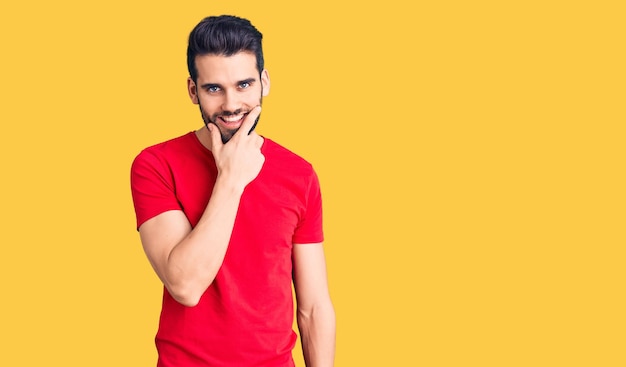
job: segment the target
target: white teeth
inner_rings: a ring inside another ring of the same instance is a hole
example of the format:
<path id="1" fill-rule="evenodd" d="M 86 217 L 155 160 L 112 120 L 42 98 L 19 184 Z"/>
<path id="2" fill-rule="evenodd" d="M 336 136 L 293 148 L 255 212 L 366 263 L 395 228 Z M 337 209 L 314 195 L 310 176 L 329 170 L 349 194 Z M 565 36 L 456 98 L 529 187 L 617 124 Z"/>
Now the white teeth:
<path id="1" fill-rule="evenodd" d="M 241 115 L 231 116 L 223 116 L 221 117 L 224 121 L 229 122 L 235 122 L 240 120 L 243 116 L 243 115 L 239 114 Z"/>

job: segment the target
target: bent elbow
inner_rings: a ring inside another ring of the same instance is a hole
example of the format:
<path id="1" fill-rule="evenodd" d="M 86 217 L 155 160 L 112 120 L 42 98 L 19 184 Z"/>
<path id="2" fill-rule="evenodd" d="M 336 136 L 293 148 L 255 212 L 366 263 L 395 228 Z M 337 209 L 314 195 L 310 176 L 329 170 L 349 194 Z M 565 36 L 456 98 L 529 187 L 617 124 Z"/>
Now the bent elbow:
<path id="1" fill-rule="evenodd" d="M 200 298 L 198 297 L 193 298 L 191 297 L 181 298 L 183 297 L 174 297 L 175 300 L 184 306 L 189 307 L 195 307 L 199 302 Z"/>
<path id="2" fill-rule="evenodd" d="M 186 307 L 195 307 L 199 302 L 203 292 L 196 291 L 189 289 L 182 289 L 179 287 L 173 287 L 168 289 L 168 291 L 174 300 Z"/>

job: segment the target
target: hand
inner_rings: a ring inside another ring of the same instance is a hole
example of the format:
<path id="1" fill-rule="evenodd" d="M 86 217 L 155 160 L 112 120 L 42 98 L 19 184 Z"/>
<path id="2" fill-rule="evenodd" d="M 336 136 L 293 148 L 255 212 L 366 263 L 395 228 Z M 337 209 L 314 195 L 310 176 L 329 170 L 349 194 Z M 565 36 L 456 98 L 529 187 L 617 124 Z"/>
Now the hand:
<path id="1" fill-rule="evenodd" d="M 218 170 L 218 175 L 232 184 L 237 188 L 243 190 L 245 186 L 257 177 L 263 165 L 265 158 L 260 150 L 264 140 L 255 132 L 250 131 L 261 111 L 261 107 L 256 105 L 248 114 L 245 118 L 240 128 L 226 144 L 222 143 L 219 129 L 211 124 L 207 126 L 211 135 L 212 147 L 212 153 L 215 159 Z"/>

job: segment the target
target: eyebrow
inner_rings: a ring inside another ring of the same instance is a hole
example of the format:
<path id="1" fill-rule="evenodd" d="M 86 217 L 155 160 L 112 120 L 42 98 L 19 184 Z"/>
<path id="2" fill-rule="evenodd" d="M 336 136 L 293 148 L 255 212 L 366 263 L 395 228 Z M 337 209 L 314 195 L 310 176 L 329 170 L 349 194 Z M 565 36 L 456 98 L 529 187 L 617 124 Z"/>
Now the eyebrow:
<path id="1" fill-rule="evenodd" d="M 205 89 L 213 87 L 223 88 L 223 86 L 221 84 L 217 83 L 206 83 L 202 85 L 201 84 L 201 88 Z M 248 78 L 237 82 L 236 84 L 239 85 L 245 83 L 252 84 L 257 80 L 254 78 Z"/>

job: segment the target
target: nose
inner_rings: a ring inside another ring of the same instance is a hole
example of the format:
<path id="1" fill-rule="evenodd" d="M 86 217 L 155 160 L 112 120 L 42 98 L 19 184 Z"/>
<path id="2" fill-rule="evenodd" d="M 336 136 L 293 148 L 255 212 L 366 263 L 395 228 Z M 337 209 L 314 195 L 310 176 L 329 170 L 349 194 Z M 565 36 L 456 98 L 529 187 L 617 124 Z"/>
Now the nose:
<path id="1" fill-rule="evenodd" d="M 224 95 L 224 97 L 222 105 L 222 110 L 226 112 L 234 112 L 240 109 L 241 107 L 241 101 L 236 91 L 227 91 Z"/>

